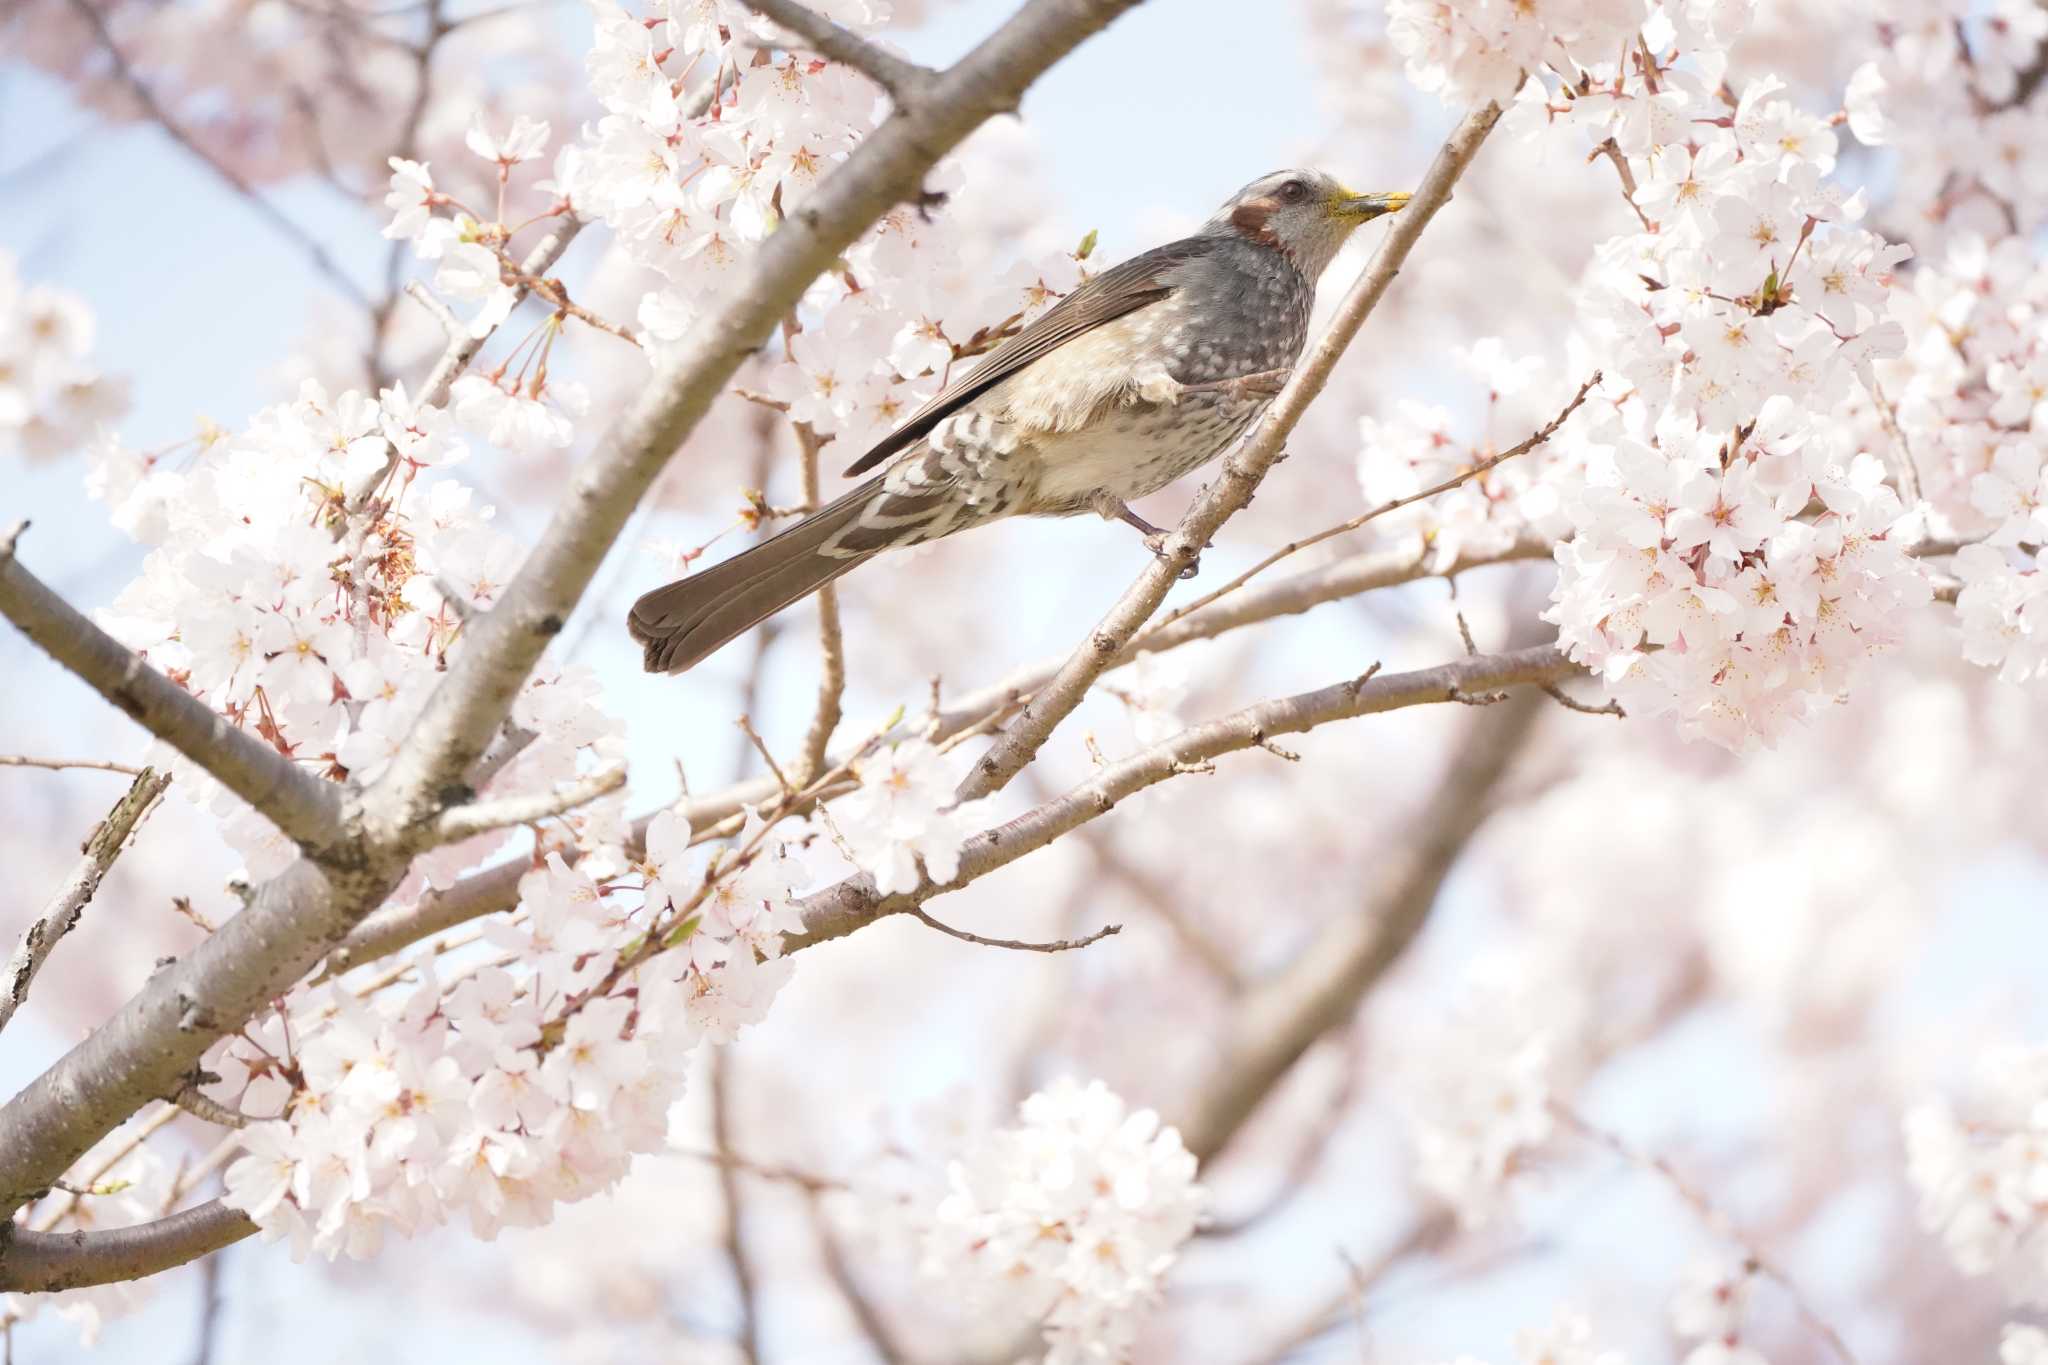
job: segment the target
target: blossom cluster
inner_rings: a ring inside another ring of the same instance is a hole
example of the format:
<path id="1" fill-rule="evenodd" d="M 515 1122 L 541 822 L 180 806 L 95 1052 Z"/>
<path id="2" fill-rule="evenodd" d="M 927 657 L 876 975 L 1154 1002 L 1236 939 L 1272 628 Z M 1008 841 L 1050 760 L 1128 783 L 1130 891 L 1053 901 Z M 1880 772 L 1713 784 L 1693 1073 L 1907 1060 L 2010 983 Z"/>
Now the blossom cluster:
<path id="1" fill-rule="evenodd" d="M 486 924 L 482 940 L 493 953 L 457 969 L 421 956 L 401 980 L 356 990 L 339 983 L 299 994 L 263 1033 L 226 1040 L 209 1063 L 220 1099 L 266 1118 L 244 1130 L 245 1151 L 227 1171 L 227 1202 L 248 1212 L 268 1238 L 290 1238 L 295 1254 L 369 1255 L 388 1229 L 407 1234 L 465 1214 L 477 1236 L 547 1222 L 555 1205 L 606 1190 L 624 1175 L 632 1157 L 662 1147 L 690 1049 L 699 1041 L 723 1042 L 763 1015 L 791 968 L 778 954 L 792 892 L 808 875 L 799 844 L 772 838 L 757 819 L 729 845 L 693 844 L 688 823 L 667 811 L 650 823 L 645 858 L 630 865 L 603 849 L 571 865 L 555 851 L 521 880 L 518 916 Z"/>
<path id="2" fill-rule="evenodd" d="M 1730 86 L 1725 49 L 1742 7 L 1598 5 L 1585 10 L 1503 6 L 1506 40 L 1456 7 L 1426 7 L 1436 44 L 1406 43 L 1413 76 L 1470 94 L 1506 95 L 1495 76 L 1475 84 L 1460 64 L 1531 63 L 1532 44 L 1550 68 L 1521 87 L 1512 119 L 1538 135 L 1553 125 L 1583 129 L 1614 163 L 1642 230 L 1601 243 L 1581 288 L 1578 347 L 1603 374 L 1602 395 L 1558 443 L 1575 476 L 1562 485 L 1562 520 L 1573 535 L 1557 549 L 1560 576 L 1549 618 L 1573 659 L 1598 672 L 1633 713 L 1673 715 L 1681 732 L 1738 747 L 1765 741 L 1842 693 L 1859 660 L 1896 642 L 1900 612 L 1930 594 L 1913 557 L 1892 467 L 1905 453 L 1868 440 L 1873 361 L 1901 349 L 1903 331 L 1886 317 L 1893 268 L 1908 252 L 1854 226 L 1863 204 L 1829 184 L 1839 142 L 1827 119 L 1801 110 L 1769 76 Z M 1574 45 L 1584 27 L 1625 23 L 1629 44 Z"/>
<path id="3" fill-rule="evenodd" d="M 1537 406 L 1551 400 L 1554 384 L 1542 357 L 1511 355 L 1498 338 L 1488 337 L 1454 352 L 1460 366 L 1485 387 L 1486 399 L 1477 437 L 1460 435 L 1461 425 L 1446 407 L 1413 399 L 1399 399 L 1391 416 L 1361 417 L 1358 478 L 1369 507 L 1417 497 L 1427 490 L 1461 480 L 1433 496 L 1413 502 L 1385 524 L 1421 532 L 1430 568 L 1442 571 L 1465 557 L 1506 554 L 1525 534 L 1555 540 L 1570 529 L 1562 514 L 1563 463 L 1531 456 L 1492 463 L 1549 418 Z"/>
<path id="4" fill-rule="evenodd" d="M 1157 1297 L 1162 1279 L 1203 1216 L 1207 1195 L 1195 1181 L 1196 1160 L 1153 1110 L 1132 1111 L 1099 1080 L 1086 1086 L 1065 1078 L 1022 1102 L 1017 1125 L 989 1134 L 949 1167 L 949 1191 L 924 1239 L 925 1267 L 1002 1315 L 1043 1323 L 1048 1365 L 1127 1359 L 1140 1322 L 1140 1311 Z"/>
<path id="5" fill-rule="evenodd" d="M 12 255 L 0 250 L 0 455 L 17 451 L 31 458 L 46 458 L 83 446 L 102 425 L 118 420 L 127 409 L 127 387 L 124 381 L 104 375 L 90 363 L 95 321 L 84 301 L 74 294 L 45 285 L 24 286 Z"/>
<path id="6" fill-rule="evenodd" d="M 468 454 L 444 409 L 414 405 L 402 388 L 331 396 L 310 380 L 295 400 L 262 411 L 242 433 L 207 432 L 196 449 L 143 454 L 110 445 L 97 450 L 90 483 L 124 529 L 151 548 L 139 574 L 99 616 L 110 631 L 215 709 L 317 776 L 371 782 L 388 766 L 435 686 L 468 612 L 490 608 L 518 566 L 519 544 L 491 528 L 492 511 L 444 471 Z M 511 719 L 536 737 L 481 785 L 484 793 L 534 790 L 619 761 L 621 728 L 598 707 L 596 683 L 587 669 L 544 664 L 522 688 Z M 293 851 L 265 819 L 174 755 L 182 791 L 214 802 L 228 840 L 258 879 L 282 869 Z M 502 832 L 479 836 L 422 858 L 408 886 L 442 882 L 514 837 Z M 614 801 L 577 817 L 598 832 L 618 818 Z"/>
<path id="7" fill-rule="evenodd" d="M 2012 1304 L 2048 1306 L 2048 1048 L 2004 1048 L 1984 1058 L 1974 1096 L 1961 1111 L 1943 1099 L 1930 1100 L 1909 1110 L 1904 1121 L 1909 1176 L 1919 1195 L 1922 1223 L 1941 1236 L 1956 1267 L 1967 1275 L 1993 1277 Z"/>
<path id="8" fill-rule="evenodd" d="M 1556 1112 L 1585 1068 L 1583 1033 L 1571 1002 L 1554 998 L 1514 960 L 1493 956 L 1476 964 L 1438 1027 L 1409 1054 L 1418 1060 L 1405 1074 L 1403 1114 L 1415 1152 L 1415 1178 L 1429 1192 L 1449 1205 L 1467 1227 L 1481 1225 L 1499 1214 L 1514 1174 L 1558 1132 Z"/>
<path id="9" fill-rule="evenodd" d="M 1887 392 L 1897 394 L 1899 430 L 1913 451 L 1937 534 L 1961 545 L 1952 563 L 1960 585 L 1957 616 L 1964 656 L 2016 682 L 2048 673 L 2048 613 L 2040 555 L 2048 540 L 2048 274 L 2027 244 L 2010 237 L 1993 243 L 1976 234 L 1958 234 L 1939 263 L 1916 271 L 1909 291 L 1900 291 L 1893 308 L 1908 336 L 1905 354 L 1879 366 Z"/>
<path id="10" fill-rule="evenodd" d="M 1410 77 L 1419 87 L 1464 102 L 1506 98 L 1514 92 L 1525 70 L 1542 66 L 1560 52 L 1610 53 L 1633 33 L 1641 19 L 1634 6 L 1609 0 L 1589 0 L 1539 7 L 1508 0 L 1479 0 L 1475 3 L 1453 4 L 1438 0 L 1390 0 L 1386 28 L 1393 47 L 1406 61 Z"/>
<path id="11" fill-rule="evenodd" d="M 831 807 L 831 824 L 846 842 L 850 860 L 873 878 L 877 894 L 887 895 L 911 891 L 920 883 L 920 871 L 939 886 L 953 882 L 959 874 L 960 854 L 966 840 L 984 828 L 992 797 L 956 803 L 954 794 L 965 765 L 965 755 L 951 760 L 925 739 L 907 739 L 860 763 L 861 787 Z"/>
<path id="12" fill-rule="evenodd" d="M 410 243 L 415 256 L 434 265 L 434 287 L 445 298 L 471 312 L 457 323 L 476 339 L 488 338 L 508 318 L 526 284 L 513 251 L 513 240 L 532 225 L 564 215 L 570 207 L 561 183 L 544 181 L 537 187 L 552 192 L 523 223 L 508 224 L 507 196 L 514 169 L 541 156 L 552 136 L 549 125 L 521 115 L 500 135 L 479 119 L 471 124 L 465 143 L 468 152 L 493 169 L 497 180 L 497 197 L 490 213 L 470 208 L 437 186 L 430 165 L 394 156 L 385 206 L 392 214 L 383 236 Z M 564 298 L 553 315 L 523 339 L 490 371 L 465 373 L 454 380 L 449 394 L 456 420 L 500 449 L 517 455 L 557 450 L 572 444 L 575 422 L 590 406 L 583 384 L 550 376 L 550 359 L 568 309 Z M 558 176 L 574 165 L 574 148 L 567 148 L 559 159 Z"/>
<path id="13" fill-rule="evenodd" d="M 1860 142 L 1892 150 L 1895 201 L 1903 212 L 1900 224 L 1917 238 L 2012 237 L 2015 247 L 2048 216 L 2048 179 L 2043 178 L 2038 151 L 2044 112 L 2024 99 L 2024 83 L 2048 34 L 2048 13 L 2026 0 L 1995 0 L 1983 5 L 1954 4 L 1944 0 L 1883 0 L 1858 15 L 1868 35 L 1867 58 L 1848 78 L 1844 101 L 1848 126 Z"/>

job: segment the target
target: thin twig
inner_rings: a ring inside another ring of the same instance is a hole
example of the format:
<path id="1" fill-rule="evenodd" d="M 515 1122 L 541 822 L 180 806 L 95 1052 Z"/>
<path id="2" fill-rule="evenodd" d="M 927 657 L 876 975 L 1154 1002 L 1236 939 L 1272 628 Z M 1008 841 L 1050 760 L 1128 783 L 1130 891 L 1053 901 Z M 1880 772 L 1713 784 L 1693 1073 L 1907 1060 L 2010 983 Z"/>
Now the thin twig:
<path id="1" fill-rule="evenodd" d="M 1612 716 L 1618 718 L 1626 718 L 1626 713 L 1617 700 L 1611 698 L 1603 704 L 1596 706 L 1575 699 L 1556 684 L 1545 684 L 1542 690 L 1560 704 L 1569 710 L 1583 714 Z"/>
<path id="2" fill-rule="evenodd" d="M 197 1344 L 193 1358 L 193 1365 L 212 1365 L 220 1322 L 221 1294 L 221 1278 L 226 1257 L 224 1253 L 205 1258 L 201 1265 L 202 1282 L 200 1315 Z"/>
<path id="3" fill-rule="evenodd" d="M 82 858 L 63 887 L 36 920 L 31 923 L 0 977 L 0 1031 L 4 1029 L 26 999 L 30 986 L 59 941 L 79 923 L 85 909 L 134 830 L 148 814 L 172 779 L 146 767 L 136 775 L 130 787 L 89 835 L 82 847 Z"/>
<path id="4" fill-rule="evenodd" d="M 628 328 L 613 322 L 571 301 L 559 280 L 526 270 L 501 247 L 495 249 L 501 265 L 501 274 L 506 280 L 538 296 L 554 307 L 558 316 L 572 317 L 598 330 L 623 340 L 637 348 L 641 346 L 639 338 Z"/>
<path id="5" fill-rule="evenodd" d="M 828 747 L 843 714 L 842 706 L 846 680 L 844 648 L 836 584 L 828 582 L 815 594 L 818 610 L 820 649 L 820 680 L 816 705 L 798 766 L 798 785 L 809 785 L 828 765 Z M 818 459 L 823 443 L 810 423 L 793 423 L 799 446 L 803 502 L 814 507 L 822 502 Z"/>
<path id="6" fill-rule="evenodd" d="M 735 1283 L 738 1313 L 735 1345 L 746 1365 L 759 1365 L 760 1351 L 757 1277 L 744 1237 L 744 1200 L 736 1166 L 729 1162 L 720 1162 L 717 1169 L 724 1209 L 725 1249 Z M 731 1109 L 731 1053 L 729 1047 L 714 1047 L 710 1061 L 711 1121 L 714 1146 L 722 1155 L 735 1150 Z"/>
<path id="7" fill-rule="evenodd" d="M 1587 164 L 1604 156 L 1611 160 L 1616 168 L 1625 200 L 1638 219 L 1643 230 L 1648 233 L 1656 233 L 1658 228 L 1636 201 L 1637 187 L 1633 174 L 1617 142 L 1612 136 L 1593 148 L 1586 158 Z"/>
<path id="8" fill-rule="evenodd" d="M 1596 1125 L 1573 1109 L 1553 1103 L 1552 1110 L 1563 1125 L 1626 1163 L 1659 1179 L 1682 1201 L 1711 1233 L 1726 1240 L 1740 1249 L 1750 1268 L 1779 1285 L 1809 1329 L 1822 1338 L 1845 1365 L 1856 1365 L 1856 1358 L 1836 1328 L 1819 1315 L 1784 1269 L 1756 1248 L 1695 1184 L 1678 1172 L 1666 1158 L 1641 1149 L 1618 1134 Z"/>
<path id="9" fill-rule="evenodd" d="M 876 1357 L 884 1365 L 904 1365 L 910 1357 L 877 1305 L 860 1283 L 837 1232 L 824 1209 L 822 1201 L 814 1191 L 808 1202 L 812 1222 L 826 1270 Z"/>
<path id="10" fill-rule="evenodd" d="M 1554 418 L 1523 441 L 1423 490 L 1378 504 L 1361 515 L 1282 546 L 1218 588 L 1170 612 L 1137 638 L 1138 646 L 1183 619 L 1239 589 L 1277 563 L 1301 551 L 1356 530 L 1385 515 L 1450 490 L 1548 442 L 1583 402 L 1602 377 L 1597 370 Z"/>
<path id="11" fill-rule="evenodd" d="M 792 783 L 753 724 L 749 715 L 743 713 L 736 720 L 737 727 L 763 760 L 782 792 L 785 798 L 791 797 L 801 789 L 798 784 Z"/>
<path id="12" fill-rule="evenodd" d="M 625 767 L 616 765 L 547 792 L 532 793 L 457 806 L 444 811 L 437 819 L 434 838 L 440 844 L 454 843 L 496 829 L 536 823 L 584 806 L 623 787 L 627 776 Z"/>
<path id="13" fill-rule="evenodd" d="M 414 280 L 407 284 L 404 292 L 422 307 L 435 320 L 451 343 L 469 338 L 469 329 L 444 301 L 439 298 L 423 280 Z"/>
<path id="14" fill-rule="evenodd" d="M 909 906 L 906 912 L 929 927 L 950 936 L 975 945 L 1011 950 L 1044 953 L 1058 953 L 1082 948 L 1108 937 L 1122 933 L 1122 924 L 1110 924 L 1082 938 L 1040 942 L 1033 942 L 985 937 L 952 927 L 934 918 L 917 906 Z"/>
<path id="15" fill-rule="evenodd" d="M 133 777 L 145 772 L 144 768 L 105 761 L 85 759 L 53 759 L 16 755 L 0 755 L 0 766 L 31 767 L 52 770 L 85 769 L 105 771 L 124 774 Z"/>

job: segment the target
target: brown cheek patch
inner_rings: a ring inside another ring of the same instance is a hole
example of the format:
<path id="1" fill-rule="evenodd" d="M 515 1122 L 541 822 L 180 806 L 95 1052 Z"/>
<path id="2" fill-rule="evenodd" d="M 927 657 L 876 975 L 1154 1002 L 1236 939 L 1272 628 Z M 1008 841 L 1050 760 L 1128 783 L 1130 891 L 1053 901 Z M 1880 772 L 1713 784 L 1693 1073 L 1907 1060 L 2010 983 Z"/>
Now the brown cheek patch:
<path id="1" fill-rule="evenodd" d="M 1271 199 L 1262 198 L 1245 202 L 1234 209 L 1230 220 L 1235 228 L 1245 236 L 1266 246 L 1277 247 L 1279 243 L 1268 222 L 1270 216 L 1277 206 Z"/>

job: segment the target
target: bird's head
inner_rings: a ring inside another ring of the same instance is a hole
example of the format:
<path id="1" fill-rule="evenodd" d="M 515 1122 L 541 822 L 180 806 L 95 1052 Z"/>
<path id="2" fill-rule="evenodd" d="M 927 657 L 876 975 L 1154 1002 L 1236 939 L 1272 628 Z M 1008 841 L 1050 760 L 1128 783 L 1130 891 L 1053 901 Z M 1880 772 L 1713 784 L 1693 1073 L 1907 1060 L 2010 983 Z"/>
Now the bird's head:
<path id="1" fill-rule="evenodd" d="M 1311 281 L 1318 277 L 1358 225 L 1406 206 L 1411 196 L 1403 192 L 1358 194 L 1323 172 L 1299 169 L 1275 172 L 1254 181 L 1233 195 L 1208 222 L 1207 231 L 1235 235 L 1285 253 Z"/>

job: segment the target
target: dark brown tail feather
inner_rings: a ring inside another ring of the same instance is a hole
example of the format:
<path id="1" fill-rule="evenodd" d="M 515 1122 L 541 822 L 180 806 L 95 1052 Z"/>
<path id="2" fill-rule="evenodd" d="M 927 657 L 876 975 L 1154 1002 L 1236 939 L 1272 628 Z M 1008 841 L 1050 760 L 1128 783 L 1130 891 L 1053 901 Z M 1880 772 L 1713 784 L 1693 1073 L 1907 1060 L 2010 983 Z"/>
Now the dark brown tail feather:
<path id="1" fill-rule="evenodd" d="M 632 605 L 627 622 L 630 634 L 644 646 L 646 672 L 678 673 L 687 670 L 741 634 L 865 561 L 873 552 L 838 558 L 818 551 L 836 533 L 854 521 L 881 484 L 879 477 L 858 487 L 780 534 L 731 558 L 643 595 Z"/>

